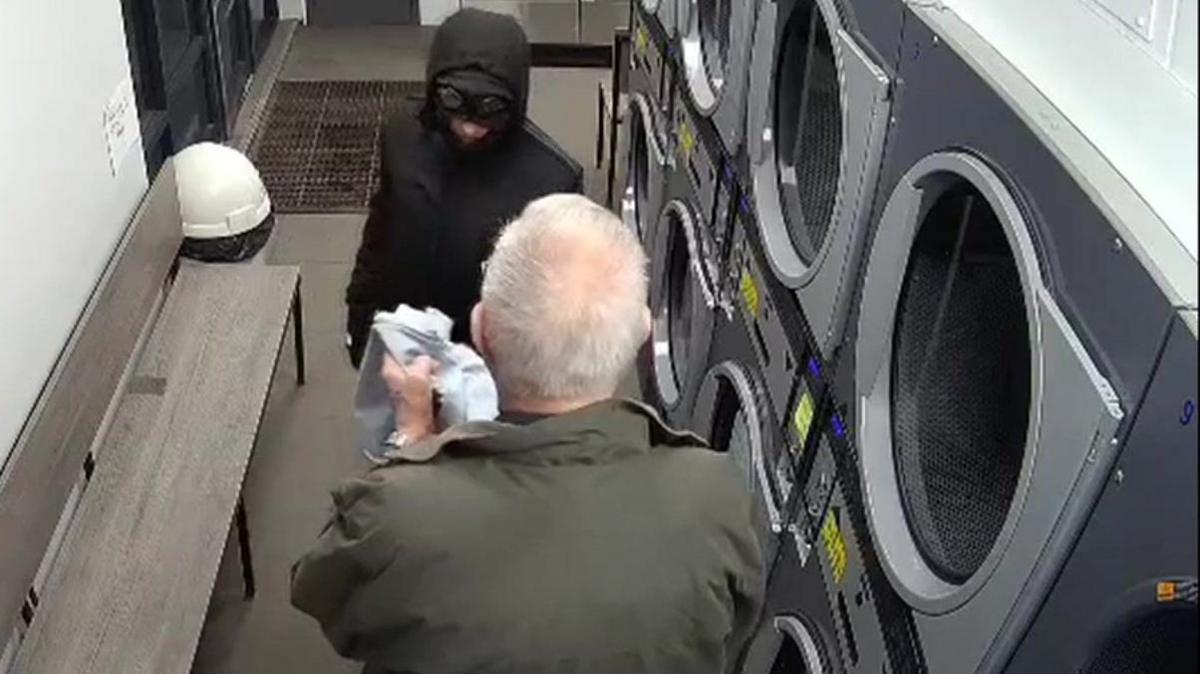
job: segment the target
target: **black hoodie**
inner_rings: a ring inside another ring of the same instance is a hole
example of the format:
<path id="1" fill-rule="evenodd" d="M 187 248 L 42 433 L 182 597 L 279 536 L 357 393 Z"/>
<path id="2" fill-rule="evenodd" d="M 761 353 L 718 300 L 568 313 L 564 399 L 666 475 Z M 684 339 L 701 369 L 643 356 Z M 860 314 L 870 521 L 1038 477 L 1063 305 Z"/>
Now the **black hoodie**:
<path id="1" fill-rule="evenodd" d="M 431 103 L 402 110 L 388 122 L 381 141 L 382 166 L 381 187 L 373 198 L 347 295 L 350 359 L 358 367 L 375 311 L 391 311 L 402 302 L 418 308 L 436 307 L 455 320 L 454 341 L 469 342 L 469 312 L 479 298 L 482 268 L 503 225 L 520 213 L 527 203 L 548 194 L 581 191 L 582 168 L 527 118 L 531 56 L 523 30 L 512 17 L 469 8 L 454 14 L 438 29 L 428 60 L 426 101 L 437 78 L 452 72 L 474 71 L 488 75 L 509 90 L 514 105 L 512 122 L 501 138 L 484 150 L 462 151 L 451 142 Z"/>

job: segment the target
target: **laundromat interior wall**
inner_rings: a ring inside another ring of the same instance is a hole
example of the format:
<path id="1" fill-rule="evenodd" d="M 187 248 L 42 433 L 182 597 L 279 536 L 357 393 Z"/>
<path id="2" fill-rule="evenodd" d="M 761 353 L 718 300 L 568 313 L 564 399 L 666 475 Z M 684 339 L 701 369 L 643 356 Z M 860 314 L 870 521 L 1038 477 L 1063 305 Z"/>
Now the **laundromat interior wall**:
<path id="1" fill-rule="evenodd" d="M 148 185 L 139 135 L 120 2 L 46 0 L 0 2 L 0 80 L 3 84 L 4 112 L 0 117 L 0 361 L 0 466 L 5 462 L 60 353 Z M 106 135 L 106 107 L 109 111 L 113 150 Z"/>

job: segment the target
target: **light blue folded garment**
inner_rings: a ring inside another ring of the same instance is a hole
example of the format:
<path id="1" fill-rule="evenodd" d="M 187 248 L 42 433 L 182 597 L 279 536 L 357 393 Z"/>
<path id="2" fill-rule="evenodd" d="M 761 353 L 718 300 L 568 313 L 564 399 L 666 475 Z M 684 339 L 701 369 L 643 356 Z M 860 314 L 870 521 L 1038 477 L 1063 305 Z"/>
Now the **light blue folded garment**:
<path id="1" fill-rule="evenodd" d="M 423 354 L 438 362 L 437 390 L 440 395 L 439 427 L 443 429 L 471 421 L 490 421 L 498 418 L 498 395 L 495 383 L 485 363 L 477 353 L 467 346 L 450 342 L 452 320 L 436 309 L 421 311 L 402 304 L 394 313 L 381 312 L 376 315 L 361 366 L 355 402 L 355 416 L 359 424 L 359 448 L 368 459 L 376 463 L 387 463 L 385 453 L 391 448 L 386 443 L 395 430 L 395 415 L 381 371 L 385 351 L 402 364 L 407 364 Z"/>

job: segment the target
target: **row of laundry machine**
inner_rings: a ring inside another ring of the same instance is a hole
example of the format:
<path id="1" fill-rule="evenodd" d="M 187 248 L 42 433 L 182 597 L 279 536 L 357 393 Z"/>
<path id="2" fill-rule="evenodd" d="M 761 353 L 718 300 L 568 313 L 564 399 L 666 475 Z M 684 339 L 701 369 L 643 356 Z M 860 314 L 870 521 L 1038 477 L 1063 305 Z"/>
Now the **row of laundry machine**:
<path id="1" fill-rule="evenodd" d="M 762 505 L 765 553 L 771 565 L 766 614 L 740 669 L 752 673 L 1195 672 L 1197 647 L 1196 295 L 1153 263 L 1154 251 L 1127 244 L 1136 234 L 1097 176 L 1070 153 L 1072 129 L 1007 62 L 942 4 L 893 0 L 635 0 L 632 12 L 627 184 L 622 204 L 624 220 L 640 234 L 650 258 L 653 335 L 640 364 L 644 395 L 671 423 L 694 430 L 737 461 Z"/>

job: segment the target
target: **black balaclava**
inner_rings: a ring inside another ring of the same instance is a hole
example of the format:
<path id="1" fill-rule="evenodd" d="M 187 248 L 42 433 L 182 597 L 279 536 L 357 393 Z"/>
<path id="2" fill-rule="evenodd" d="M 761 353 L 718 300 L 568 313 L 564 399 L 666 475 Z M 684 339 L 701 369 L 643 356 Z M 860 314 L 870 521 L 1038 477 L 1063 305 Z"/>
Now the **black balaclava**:
<path id="1" fill-rule="evenodd" d="M 439 113 L 435 91 L 438 82 L 452 82 L 456 88 L 472 95 L 502 94 L 509 99 L 511 107 L 508 130 L 521 125 L 526 117 L 530 84 L 531 52 L 525 33 L 517 21 L 510 16 L 476 9 L 464 9 L 450 16 L 437 30 L 428 59 L 426 77 L 426 101 L 420 118 L 427 128 L 445 130 L 448 119 Z"/>

